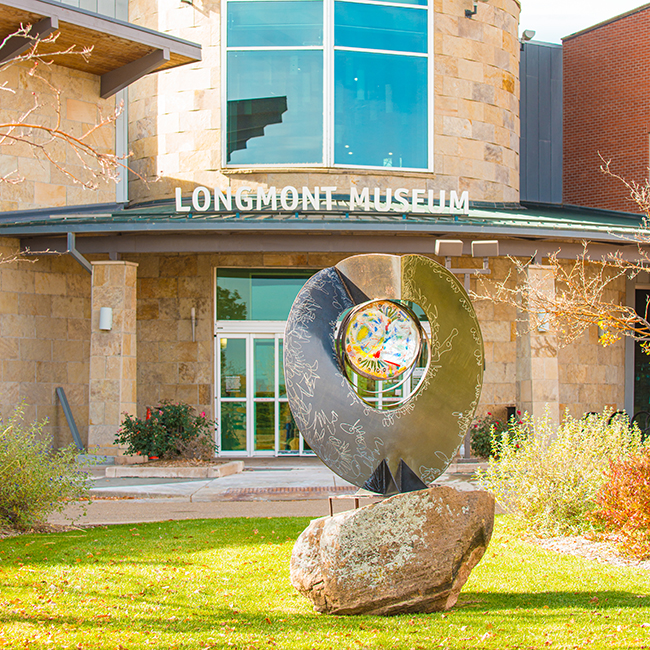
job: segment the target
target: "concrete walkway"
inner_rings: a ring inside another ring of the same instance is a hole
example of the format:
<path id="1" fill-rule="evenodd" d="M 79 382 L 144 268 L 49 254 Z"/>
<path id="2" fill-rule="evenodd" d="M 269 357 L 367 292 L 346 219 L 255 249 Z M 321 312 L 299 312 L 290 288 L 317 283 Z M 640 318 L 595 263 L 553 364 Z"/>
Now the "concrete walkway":
<path id="1" fill-rule="evenodd" d="M 357 488 L 336 475 L 317 458 L 298 458 L 294 459 L 245 459 L 245 470 L 240 474 L 214 479 L 105 478 L 103 468 L 93 468 L 93 486 L 91 493 L 94 499 L 85 509 L 85 516 L 81 516 L 84 509 L 76 504 L 69 506 L 64 512 L 53 515 L 49 520 L 52 524 L 66 524 L 73 518 L 81 526 L 202 518 L 243 517 L 319 517 L 329 514 L 328 496 L 344 497 L 355 493 Z M 475 490 L 476 486 L 467 473 L 447 473 L 435 483 L 448 485 L 460 490 Z M 335 513 L 354 507 L 353 499 L 339 498 L 334 500 Z M 362 504 L 371 502 L 365 499 Z"/>

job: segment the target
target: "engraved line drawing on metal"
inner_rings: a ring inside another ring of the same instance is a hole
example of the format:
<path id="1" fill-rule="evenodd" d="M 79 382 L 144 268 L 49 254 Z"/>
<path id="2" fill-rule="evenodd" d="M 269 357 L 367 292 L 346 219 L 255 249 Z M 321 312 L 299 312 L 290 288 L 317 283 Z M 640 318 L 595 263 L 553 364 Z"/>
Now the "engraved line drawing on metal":
<path id="1" fill-rule="evenodd" d="M 384 460 L 392 476 L 401 476 L 409 469 L 413 475 L 409 484 L 429 483 L 445 471 L 460 446 L 478 404 L 483 380 L 483 342 L 476 314 L 463 287 L 449 271 L 431 259 L 418 255 L 376 255 L 356 255 L 314 275 L 299 292 L 289 315 L 285 333 L 284 362 L 287 397 L 297 425 L 308 444 L 328 467 L 353 484 L 362 487 Z M 423 327 L 413 309 L 418 309 L 427 326 Z"/>

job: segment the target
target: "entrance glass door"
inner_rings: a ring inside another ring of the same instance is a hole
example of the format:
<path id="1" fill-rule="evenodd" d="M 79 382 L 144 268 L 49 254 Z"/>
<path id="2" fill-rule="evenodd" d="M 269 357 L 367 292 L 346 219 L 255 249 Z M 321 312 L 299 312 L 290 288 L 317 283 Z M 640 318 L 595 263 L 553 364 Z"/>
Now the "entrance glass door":
<path id="1" fill-rule="evenodd" d="M 310 449 L 299 434 L 288 405 L 285 388 L 283 364 L 283 332 L 256 333 L 218 332 L 216 336 L 217 354 L 217 409 L 218 439 L 221 455 L 276 455 L 309 453 Z"/>

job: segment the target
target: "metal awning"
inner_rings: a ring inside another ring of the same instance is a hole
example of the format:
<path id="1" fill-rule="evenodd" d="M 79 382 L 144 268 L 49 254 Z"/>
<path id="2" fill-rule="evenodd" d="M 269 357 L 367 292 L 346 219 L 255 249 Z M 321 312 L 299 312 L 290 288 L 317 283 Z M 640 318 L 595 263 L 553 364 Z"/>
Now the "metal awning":
<path id="1" fill-rule="evenodd" d="M 105 206 L 85 206 L 0 213 L 0 236 L 15 236 L 24 237 L 63 234 L 69 232 L 92 235 L 127 233 L 157 234 L 172 233 L 198 234 L 203 233 L 305 233 L 318 233 L 437 234 L 450 233 L 490 237 L 501 236 L 541 239 L 564 239 L 627 243 L 642 226 L 642 215 L 602 210 L 561 206 L 507 206 L 491 207 L 474 203 L 466 214 L 361 211 L 345 209 L 345 197 L 335 197 L 332 210 L 284 212 L 267 208 L 262 210 L 176 213 L 174 201 L 165 201 L 131 207 Z"/>
<path id="2" fill-rule="evenodd" d="M 78 48 L 93 47 L 92 55 L 87 60 L 77 55 L 64 55 L 55 57 L 57 65 L 101 76 L 101 98 L 109 97 L 149 72 L 165 70 L 201 60 L 201 47 L 197 44 L 118 20 L 47 0 L 0 0 L 0 42 L 23 26 L 32 25 L 32 36 L 45 37 L 55 31 L 60 32 L 56 42 L 51 44 L 43 43 L 39 49 L 44 54 L 65 50 L 73 45 Z M 0 50 L 0 63 L 9 60 L 27 49 L 33 41 L 12 37 Z"/>

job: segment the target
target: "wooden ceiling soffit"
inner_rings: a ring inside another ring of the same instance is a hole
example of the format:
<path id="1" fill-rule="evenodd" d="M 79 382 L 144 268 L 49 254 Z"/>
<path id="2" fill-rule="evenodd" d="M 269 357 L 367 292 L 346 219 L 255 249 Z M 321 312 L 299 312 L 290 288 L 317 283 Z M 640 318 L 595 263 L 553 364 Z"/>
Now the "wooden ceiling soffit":
<path id="1" fill-rule="evenodd" d="M 128 23 L 88 12 L 47 0 L 0 0 L 0 41 L 18 30 L 21 25 L 32 24 L 31 34 L 43 38 L 58 29 L 59 35 L 55 44 L 42 44 L 40 50 L 44 54 L 65 50 L 73 45 L 77 48 L 93 47 L 92 55 L 87 60 L 77 55 L 63 55 L 56 58 L 57 65 L 101 76 L 101 98 L 109 97 L 148 73 L 172 68 L 201 60 L 201 47 L 197 44 Z M 0 63 L 20 55 L 30 46 L 29 39 L 11 38 L 0 50 Z"/>

